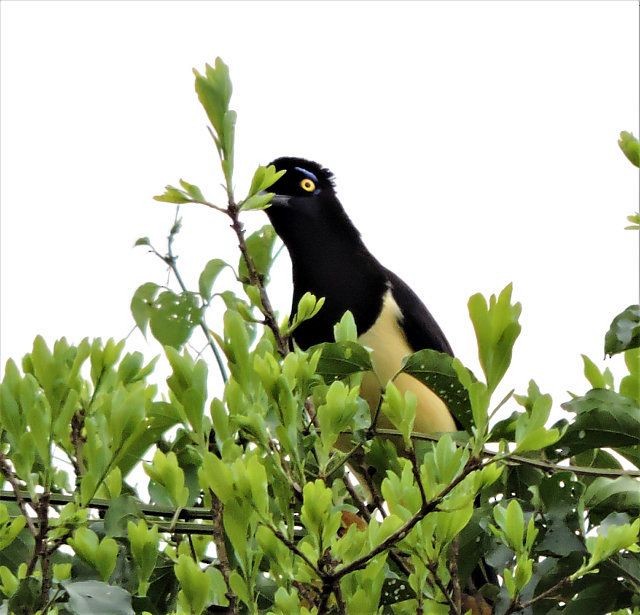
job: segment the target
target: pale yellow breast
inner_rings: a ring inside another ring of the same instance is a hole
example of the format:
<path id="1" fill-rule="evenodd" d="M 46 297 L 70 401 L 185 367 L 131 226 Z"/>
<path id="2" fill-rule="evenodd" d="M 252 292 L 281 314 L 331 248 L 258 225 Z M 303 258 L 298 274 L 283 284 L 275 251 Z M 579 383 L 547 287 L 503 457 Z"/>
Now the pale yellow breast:
<path id="1" fill-rule="evenodd" d="M 382 312 L 373 326 L 359 337 L 359 342 L 372 350 L 371 356 L 376 375 L 369 373 L 362 380 L 361 395 L 373 410 L 377 407 L 380 395 L 380 385 L 384 386 L 399 371 L 403 357 L 413 353 L 398 323 L 402 315 L 389 289 L 384 296 Z M 418 401 L 414 431 L 429 434 L 441 432 L 456 431 L 456 427 L 452 417 L 443 401 L 430 389 L 408 374 L 401 374 L 393 381 L 402 394 L 409 389 L 416 395 Z M 378 422 L 379 427 L 391 427 L 385 417 L 380 416 Z"/>

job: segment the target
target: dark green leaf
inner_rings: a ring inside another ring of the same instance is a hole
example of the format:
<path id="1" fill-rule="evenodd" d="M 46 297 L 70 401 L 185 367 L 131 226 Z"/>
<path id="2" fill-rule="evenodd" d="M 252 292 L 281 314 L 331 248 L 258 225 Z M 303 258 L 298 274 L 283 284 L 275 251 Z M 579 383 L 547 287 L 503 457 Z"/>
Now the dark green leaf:
<path id="1" fill-rule="evenodd" d="M 322 352 L 316 372 L 321 375 L 328 382 L 359 372 L 370 371 L 373 369 L 368 351 L 360 345 L 354 342 L 339 342 L 334 343 L 326 343 L 314 346 L 306 351 L 310 354 L 321 348 Z"/>
<path id="2" fill-rule="evenodd" d="M 467 431 L 471 431 L 473 420 L 468 392 L 460 382 L 452 365 L 453 359 L 450 355 L 433 350 L 425 349 L 410 356 L 405 359 L 402 371 L 414 377 L 427 386 L 443 400 L 453 415 Z"/>
<path id="3" fill-rule="evenodd" d="M 611 479 L 604 477 L 599 477 L 591 483 L 585 492 L 584 496 L 585 506 L 589 508 L 596 508 L 614 512 L 619 511 L 625 511 L 637 515 L 640 511 L 640 484 L 638 480 L 628 476 L 622 476 L 615 479 Z"/>
<path id="4" fill-rule="evenodd" d="M 575 551 L 586 552 L 585 546 L 575 533 L 580 527 L 578 519 L 578 510 L 580 499 L 584 490 L 584 485 L 576 480 L 573 474 L 569 472 L 560 472 L 544 478 L 536 488 L 543 506 L 545 523 L 536 545 L 536 552 L 564 557 Z"/>
<path id="5" fill-rule="evenodd" d="M 593 389 L 584 396 L 576 398 L 561 405 L 566 411 L 578 413 L 575 421 L 570 423 L 563 437 L 554 445 L 554 449 L 562 449 L 564 457 L 574 455 L 590 449 L 602 447 L 622 447 L 640 444 L 640 408 L 631 400 L 611 390 L 599 389 Z"/>
<path id="6" fill-rule="evenodd" d="M 577 465 L 587 467 L 610 469 L 621 469 L 622 467 L 618 460 L 612 455 L 605 450 L 599 448 L 595 449 L 591 449 L 575 456 L 573 461 Z M 582 481 L 586 481 L 584 477 Z"/>
<path id="7" fill-rule="evenodd" d="M 380 602 L 380 606 L 391 605 L 410 599 L 415 598 L 415 593 L 406 581 L 400 578 L 391 578 L 387 577 L 383 583 L 381 593 Z"/>
<path id="8" fill-rule="evenodd" d="M 33 577 L 27 577 L 21 580 L 17 590 L 11 597 L 8 603 L 9 613 L 17 615 L 27 615 L 36 612 L 41 586 L 40 581 Z"/>
<path id="9" fill-rule="evenodd" d="M 148 237 L 139 237 L 134 244 L 134 246 L 140 246 L 144 245 L 146 246 L 150 245 L 150 241 Z"/>
<path id="10" fill-rule="evenodd" d="M 91 580 L 78 582 L 64 582 L 63 585 L 69 596 L 68 602 L 65 606 L 68 610 L 77 615 L 86 615 L 90 613 L 94 615 L 135 615 L 131 602 L 131 595 L 122 588 L 97 581 Z"/>
<path id="11" fill-rule="evenodd" d="M 163 291 L 150 308 L 150 325 L 153 336 L 162 344 L 177 348 L 188 340 L 194 327 L 198 324 L 202 316 L 202 309 L 198 304 L 197 296 L 193 293 L 186 292 L 178 295 L 171 291 Z"/>
<path id="12" fill-rule="evenodd" d="M 635 348 L 640 346 L 640 305 L 631 305 L 613 319 L 609 329 L 605 336 L 605 353 L 610 356 L 624 351 L 628 349 Z"/>
<path id="13" fill-rule="evenodd" d="M 109 507 L 104 516 L 104 528 L 107 536 L 119 538 L 127 537 L 127 525 L 128 521 L 136 521 L 143 516 L 137 499 L 127 495 L 123 495 L 110 501 Z"/>
<path id="14" fill-rule="evenodd" d="M 567 605 L 567 606 L 560 611 L 563 615 L 600 615 L 611 612 L 615 608 L 618 592 L 612 587 L 611 583 L 605 582 L 596 583 L 590 582 L 588 587 L 577 593 Z"/>
<path id="15" fill-rule="evenodd" d="M 640 469 L 640 446 L 634 446 L 630 447 L 618 448 L 615 451 L 624 457 L 638 468 Z"/>

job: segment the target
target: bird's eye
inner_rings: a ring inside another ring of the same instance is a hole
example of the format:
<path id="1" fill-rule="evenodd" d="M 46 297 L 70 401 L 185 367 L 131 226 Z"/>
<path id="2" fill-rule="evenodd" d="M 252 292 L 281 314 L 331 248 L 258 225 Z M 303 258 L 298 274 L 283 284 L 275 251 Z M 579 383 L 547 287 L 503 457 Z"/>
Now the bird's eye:
<path id="1" fill-rule="evenodd" d="M 310 179 L 308 178 L 303 178 L 300 183 L 300 187 L 304 190 L 308 192 L 312 192 L 315 191 L 316 187 L 315 183 Z"/>

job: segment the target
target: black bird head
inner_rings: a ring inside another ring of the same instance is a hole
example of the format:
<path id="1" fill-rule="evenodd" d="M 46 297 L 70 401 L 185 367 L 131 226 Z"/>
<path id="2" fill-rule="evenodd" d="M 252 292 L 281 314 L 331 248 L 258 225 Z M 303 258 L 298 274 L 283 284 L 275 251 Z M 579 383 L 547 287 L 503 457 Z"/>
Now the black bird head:
<path id="1" fill-rule="evenodd" d="M 315 162 L 296 157 L 281 157 L 271 162 L 277 171 L 287 171 L 269 190 L 277 195 L 273 202 L 275 206 L 286 204 L 292 199 L 297 199 L 331 195 L 335 196 L 333 173 Z"/>
<path id="2" fill-rule="evenodd" d="M 359 234 L 345 212 L 336 195 L 332 172 L 315 162 L 295 157 L 280 157 L 271 162 L 277 171 L 285 170 L 287 172 L 267 190 L 275 194 L 270 207 L 265 210 L 276 231 L 294 257 L 297 251 L 314 252 L 320 246 L 325 246 L 333 240 L 359 241 Z"/>

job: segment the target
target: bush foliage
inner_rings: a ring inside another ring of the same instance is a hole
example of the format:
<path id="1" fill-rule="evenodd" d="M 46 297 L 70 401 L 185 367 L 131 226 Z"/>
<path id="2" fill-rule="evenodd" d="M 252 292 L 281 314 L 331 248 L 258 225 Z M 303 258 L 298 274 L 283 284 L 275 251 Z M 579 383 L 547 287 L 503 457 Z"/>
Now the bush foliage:
<path id="1" fill-rule="evenodd" d="M 294 321 L 279 322 L 266 292 L 277 237 L 270 225 L 246 235 L 242 221 L 245 212 L 269 207 L 269 187 L 279 176 L 272 167 L 258 167 L 245 197 L 237 201 L 233 189 L 235 112 L 229 108 L 232 89 L 227 67 L 220 59 L 195 76 L 195 89 L 210 122 L 226 189 L 226 205 L 210 203 L 197 186 L 182 180 L 155 199 L 179 205 L 201 204 L 230 224 L 241 249 L 237 266 L 215 257 L 203 266 L 197 290 L 186 288 L 178 269 L 172 243 L 181 226 L 178 213 L 164 252 L 155 248 L 147 237 L 137 240 L 171 268 L 174 287 L 148 282 L 139 287 L 130 303 L 135 324 L 160 342 L 171 374 L 162 388 L 150 382 L 158 357 L 147 363 L 140 352 L 127 352 L 123 342 L 84 339 L 75 346 L 62 338 L 50 348 L 40 336 L 20 364 L 8 360 L 0 389 L 0 471 L 5 485 L 0 506 L 0 588 L 3 613 L 115 614 L 146 613 L 430 613 L 563 614 L 640 613 L 640 306 L 630 306 L 615 317 L 605 337 L 606 354 L 623 354 L 629 373 L 616 384 L 610 371 L 583 356 L 587 390 L 562 404 L 565 419 L 548 424 L 553 402 L 532 380 L 526 391 L 496 401 L 493 393 L 507 375 L 519 329 L 520 304 L 513 301 L 511 285 L 487 299 L 479 293 L 469 299 L 469 315 L 477 340 L 482 375 L 473 375 L 459 360 L 426 349 L 407 358 L 402 370 L 423 381 L 443 397 L 466 430 L 437 438 L 412 432 L 416 406 L 391 383 L 382 383 L 383 401 L 374 416 L 358 394 L 362 374 L 372 368 L 367 349 L 359 345 L 353 319 L 348 312 L 335 327 L 335 341 L 304 351 L 290 348 L 289 337 L 296 326 L 322 309 L 322 298 L 303 296 Z M 461 582 L 482 563 L 495 569 L 498 579 L 471 593 Z M 183 349 L 198 328 L 206 338 L 212 362 Z M 629 159 L 638 164 L 638 141 L 624 132 L 619 143 Z M 223 321 L 210 327 L 205 318 L 212 301 L 225 303 Z M 218 275 L 227 268 L 234 272 L 238 287 L 221 288 Z M 148 494 L 131 485 L 132 471 L 148 475 Z M 210 366 L 219 371 L 225 386 L 208 391 Z M 511 408 L 509 417 L 496 421 L 496 411 Z M 395 429 L 378 427 L 383 414 Z"/>

